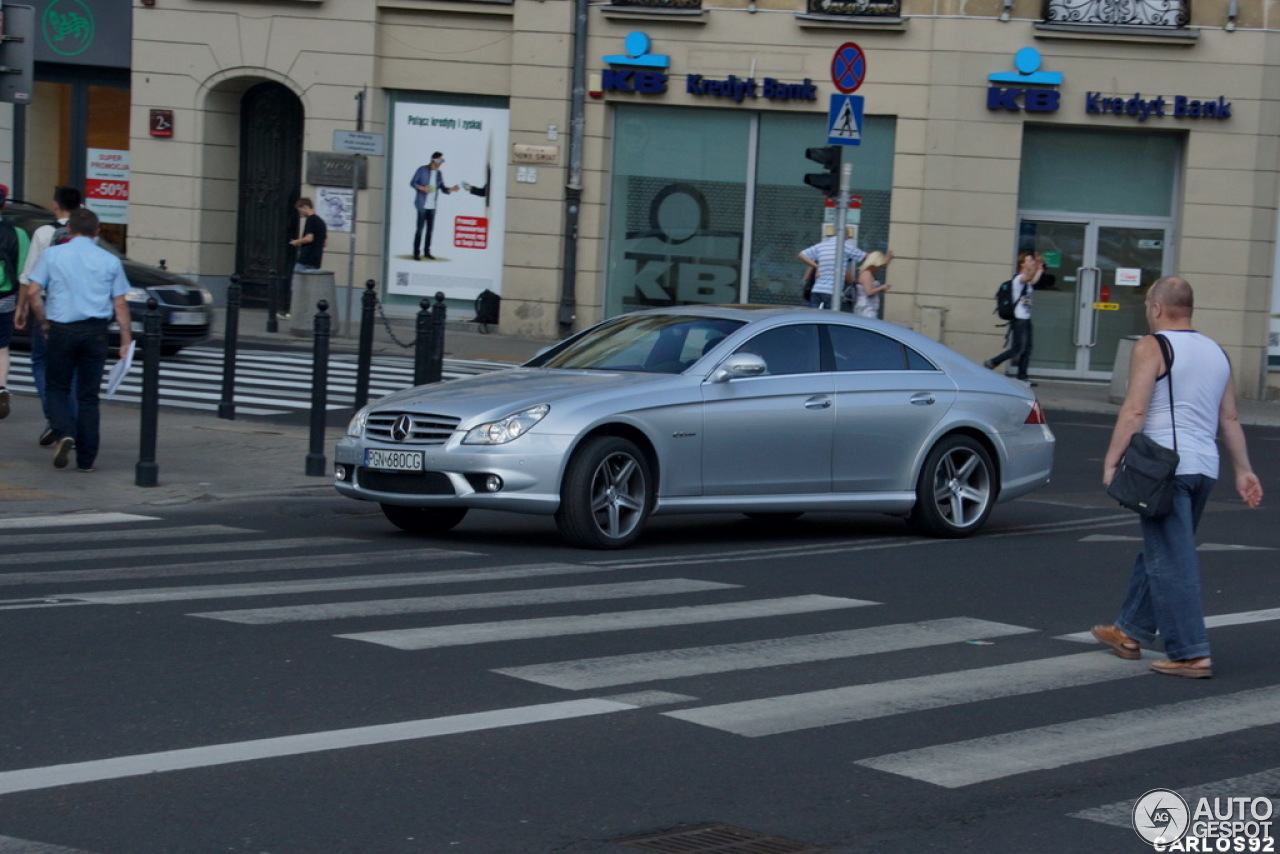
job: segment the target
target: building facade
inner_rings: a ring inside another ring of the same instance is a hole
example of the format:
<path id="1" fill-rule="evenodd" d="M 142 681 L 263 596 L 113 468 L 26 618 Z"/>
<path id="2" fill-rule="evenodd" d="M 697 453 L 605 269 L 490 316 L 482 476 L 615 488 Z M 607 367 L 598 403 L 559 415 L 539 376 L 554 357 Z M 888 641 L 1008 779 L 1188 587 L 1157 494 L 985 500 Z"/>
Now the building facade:
<path id="1" fill-rule="evenodd" d="M 128 89 L 129 251 L 222 288 L 232 272 L 257 285 L 290 269 L 296 197 L 311 196 L 331 226 L 325 261 L 342 285 L 374 279 L 388 313 L 409 313 L 440 291 L 464 320 L 482 289 L 502 295 L 501 333 L 552 338 L 634 307 L 691 302 L 801 303 L 799 251 L 829 231 L 834 210 L 803 176 L 821 170 L 804 152 L 838 139 L 851 173 L 850 232 L 863 249 L 893 249 L 885 319 L 919 329 L 979 361 L 1003 349 L 993 296 L 1022 248 L 1043 252 L 1051 281 L 1035 295 L 1034 375 L 1106 380 L 1127 336 L 1145 331 L 1142 296 L 1155 277 L 1177 271 L 1197 286 L 1197 326 L 1223 343 L 1235 366 L 1240 394 L 1258 398 L 1280 383 L 1280 290 L 1276 279 L 1280 149 L 1280 77 L 1269 72 L 1280 49 L 1280 4 L 1221 0 L 936 0 L 582 0 L 134 0 Z M 43 145 L 43 122 L 25 121 L 28 180 L 51 183 L 32 166 Z"/>

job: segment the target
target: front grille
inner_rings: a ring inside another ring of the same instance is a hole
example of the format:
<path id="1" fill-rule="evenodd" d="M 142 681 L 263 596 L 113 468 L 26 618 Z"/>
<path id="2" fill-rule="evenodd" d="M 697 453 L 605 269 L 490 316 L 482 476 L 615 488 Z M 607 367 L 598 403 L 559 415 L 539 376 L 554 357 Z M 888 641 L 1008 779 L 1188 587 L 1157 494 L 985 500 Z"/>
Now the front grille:
<path id="1" fill-rule="evenodd" d="M 453 488 L 447 476 L 439 472 L 394 472 L 358 467 L 356 471 L 356 479 L 359 486 L 374 491 L 397 494 L 412 495 L 455 495 Z"/>
<path id="2" fill-rule="evenodd" d="M 178 286 L 170 286 L 166 287 L 153 287 L 149 288 L 150 293 L 155 296 L 158 301 L 164 305 L 174 307 L 185 307 L 200 306 L 204 304 L 202 292 L 198 289 Z"/>
<path id="3" fill-rule="evenodd" d="M 446 442 L 456 429 L 460 421 L 460 418 L 438 415 L 389 411 L 380 411 L 369 414 L 365 428 L 365 435 L 369 438 L 401 444 L 441 445 Z M 407 415 L 412 423 L 409 434 L 402 439 L 393 438 L 392 428 L 401 417 Z"/>

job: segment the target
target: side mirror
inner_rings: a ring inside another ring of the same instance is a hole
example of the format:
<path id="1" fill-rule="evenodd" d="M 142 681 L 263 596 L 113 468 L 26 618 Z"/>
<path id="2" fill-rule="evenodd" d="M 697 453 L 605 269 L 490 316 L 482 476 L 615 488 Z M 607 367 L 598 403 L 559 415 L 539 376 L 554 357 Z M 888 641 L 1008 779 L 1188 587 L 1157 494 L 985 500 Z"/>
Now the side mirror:
<path id="1" fill-rule="evenodd" d="M 726 382 L 735 378 L 759 376 L 767 374 L 767 366 L 764 360 L 757 354 L 740 352 L 729 356 L 713 373 L 710 378 L 711 382 L 718 383 Z"/>

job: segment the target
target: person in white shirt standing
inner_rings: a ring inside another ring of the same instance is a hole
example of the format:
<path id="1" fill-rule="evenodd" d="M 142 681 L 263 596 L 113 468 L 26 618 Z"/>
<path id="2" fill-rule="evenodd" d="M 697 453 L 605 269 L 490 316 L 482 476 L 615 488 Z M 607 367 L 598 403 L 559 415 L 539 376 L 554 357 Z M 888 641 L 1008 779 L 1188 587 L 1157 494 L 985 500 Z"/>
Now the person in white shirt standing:
<path id="1" fill-rule="evenodd" d="M 814 282 L 808 303 L 811 308 L 831 308 L 834 286 L 836 262 L 835 235 L 832 236 L 801 251 L 797 257 L 809 267 L 814 276 Z M 844 251 L 847 261 L 845 269 L 845 286 L 853 282 L 854 272 L 866 255 L 852 240 L 847 239 L 844 243 Z"/>
<path id="2" fill-rule="evenodd" d="M 1242 427 L 1239 423 L 1231 364 L 1218 344 L 1192 328 L 1193 296 L 1191 285 L 1179 277 L 1157 279 L 1144 298 L 1149 328 L 1168 341 L 1173 356 L 1167 365 L 1156 335 L 1143 336 L 1134 346 L 1127 389 L 1104 460 L 1103 483 L 1110 484 L 1132 435 L 1141 431 L 1163 447 L 1175 447 L 1180 457 L 1175 475 L 1176 492 L 1171 513 L 1161 517 L 1140 516 L 1143 546 L 1134 563 L 1120 616 L 1113 625 L 1093 626 L 1092 636 L 1122 659 L 1140 660 L 1140 646 L 1162 639 L 1166 658 L 1150 663 L 1157 673 L 1192 678 L 1212 677 L 1212 664 L 1202 604 L 1196 529 L 1219 472 L 1218 436 L 1233 468 L 1236 491 L 1247 507 L 1256 508 L 1263 498 L 1262 484 L 1251 468 Z"/>
<path id="3" fill-rule="evenodd" d="M 1016 371 L 1016 379 L 1028 383 L 1028 367 L 1032 349 L 1032 294 L 1044 271 L 1044 260 L 1036 253 L 1025 251 L 1018 254 L 1018 272 L 1012 281 L 1014 308 L 1014 317 L 1010 322 L 1006 350 L 995 357 L 984 362 L 985 368 L 994 369 L 1006 361 L 1010 361 Z"/>

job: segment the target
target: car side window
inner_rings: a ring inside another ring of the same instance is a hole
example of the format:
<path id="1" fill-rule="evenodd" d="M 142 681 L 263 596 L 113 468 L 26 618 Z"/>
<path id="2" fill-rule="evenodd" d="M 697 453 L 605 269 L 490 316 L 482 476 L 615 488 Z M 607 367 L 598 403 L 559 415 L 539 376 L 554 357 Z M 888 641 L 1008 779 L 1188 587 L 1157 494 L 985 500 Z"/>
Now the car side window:
<path id="1" fill-rule="evenodd" d="M 933 366 L 923 356 L 896 340 L 868 329 L 854 328 L 832 324 L 828 327 L 834 354 L 836 371 L 915 370 L 934 370 Z"/>
<path id="2" fill-rule="evenodd" d="M 769 375 L 782 375 L 819 372 L 821 366 L 818 327 L 813 324 L 797 324 L 766 330 L 743 344 L 736 352 L 756 354 L 763 359 Z"/>

